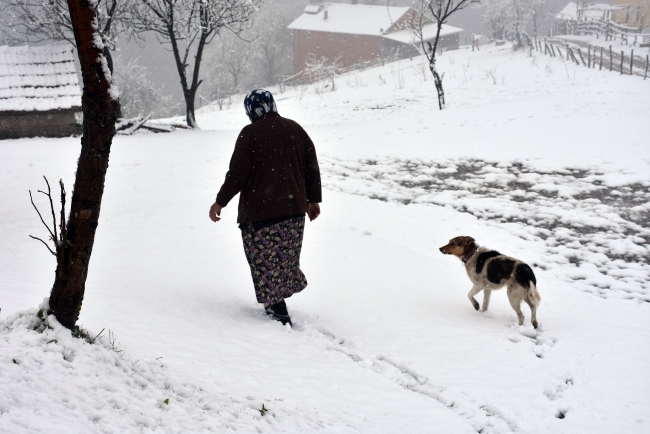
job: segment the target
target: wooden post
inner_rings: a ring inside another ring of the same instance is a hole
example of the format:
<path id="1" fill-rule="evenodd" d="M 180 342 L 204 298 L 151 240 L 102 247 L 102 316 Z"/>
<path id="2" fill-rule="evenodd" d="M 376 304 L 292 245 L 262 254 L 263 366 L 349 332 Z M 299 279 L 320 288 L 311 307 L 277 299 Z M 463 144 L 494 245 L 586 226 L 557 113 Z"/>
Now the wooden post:
<path id="1" fill-rule="evenodd" d="M 578 47 L 577 50 L 583 65 L 584 66 L 586 66 L 586 62 L 585 62 L 584 58 L 580 49 L 580 47 Z"/>
<path id="2" fill-rule="evenodd" d="M 546 40 L 546 36 L 544 39 L 544 48 L 545 46 L 544 54 L 546 55 L 548 51 L 548 46 Z"/>
<path id="3" fill-rule="evenodd" d="M 601 45 L 600 50 L 600 55 L 599 70 L 602 70 L 603 51 L 603 47 Z"/>
<path id="4" fill-rule="evenodd" d="M 609 49 L 610 67 L 610 73 L 613 69 L 613 58 L 612 47 L 610 44 Z"/>
<path id="5" fill-rule="evenodd" d="M 588 68 L 591 68 L 591 46 L 592 45 L 588 44 Z"/>
<path id="6" fill-rule="evenodd" d="M 472 53 L 474 50 L 474 34 L 471 35 Z"/>
<path id="7" fill-rule="evenodd" d="M 569 60 L 569 44 L 565 39 L 564 43 L 565 47 L 563 48 L 566 48 L 566 60 Z"/>
<path id="8" fill-rule="evenodd" d="M 624 54 L 623 50 L 622 52 L 621 50 L 621 54 L 620 71 L 621 76 L 623 73 Z"/>
<path id="9" fill-rule="evenodd" d="M 646 55 L 646 66 L 645 70 L 644 79 L 645 80 L 647 76 L 649 63 L 649 59 L 650 55 Z"/>
<path id="10" fill-rule="evenodd" d="M 633 75 L 633 65 L 634 51 L 635 50 L 631 49 L 630 66 L 630 75 Z"/>

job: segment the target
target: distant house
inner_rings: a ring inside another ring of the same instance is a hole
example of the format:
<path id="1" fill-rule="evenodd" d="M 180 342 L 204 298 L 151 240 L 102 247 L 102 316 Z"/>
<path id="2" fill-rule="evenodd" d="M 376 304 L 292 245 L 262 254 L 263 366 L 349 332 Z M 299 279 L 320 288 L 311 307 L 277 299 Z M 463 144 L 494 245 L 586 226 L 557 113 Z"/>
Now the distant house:
<path id="1" fill-rule="evenodd" d="M 623 25 L 636 28 L 645 34 L 650 33 L 650 0 L 613 0 L 612 5 L 619 8 L 618 10 L 614 12 L 612 19 L 617 23 Z"/>
<path id="2" fill-rule="evenodd" d="M 73 48 L 66 46 L 14 47 L 0 46 L 0 139 L 42 136 L 47 137 L 64 137 L 76 133 L 76 124 L 75 113 L 81 112 L 81 92 L 75 68 Z"/>
<path id="3" fill-rule="evenodd" d="M 294 73 L 302 72 L 307 62 L 323 58 L 330 59 L 338 58 L 338 62 L 344 67 L 382 58 L 403 58 L 418 54 L 419 41 L 414 36 L 410 30 L 403 28 L 412 12 L 412 8 L 404 7 L 333 3 L 312 3 L 307 6 L 302 14 L 287 27 L 293 31 L 294 55 Z M 440 49 L 446 50 L 458 48 L 461 29 L 447 25 L 443 25 L 441 34 Z M 423 27 L 424 40 L 433 40 L 436 34 L 436 23 L 428 23 Z"/>
<path id="4" fill-rule="evenodd" d="M 575 33 L 576 26 L 579 21 L 590 21 L 607 22 L 611 20 L 611 15 L 612 9 L 610 5 L 604 4 L 594 4 L 570 2 L 555 16 L 555 34 L 560 35 L 567 35 Z"/>

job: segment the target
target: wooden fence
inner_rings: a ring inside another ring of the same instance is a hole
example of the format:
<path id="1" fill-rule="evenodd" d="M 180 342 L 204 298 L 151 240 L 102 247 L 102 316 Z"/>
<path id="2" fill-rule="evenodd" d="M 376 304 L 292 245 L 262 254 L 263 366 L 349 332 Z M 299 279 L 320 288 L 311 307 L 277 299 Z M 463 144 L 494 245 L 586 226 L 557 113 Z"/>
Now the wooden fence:
<path id="1" fill-rule="evenodd" d="M 600 46 L 595 46 L 590 44 L 586 47 L 582 47 L 576 44 L 571 44 L 566 41 L 562 42 L 557 39 L 551 40 L 544 39 L 540 40 L 536 38 L 533 40 L 525 33 L 523 33 L 525 42 L 529 49 L 541 52 L 552 57 L 560 57 L 586 67 L 619 72 L 622 75 L 631 75 L 635 74 L 644 77 L 644 80 L 648 77 L 650 60 L 650 55 L 646 54 L 645 59 L 639 56 L 634 57 L 634 48 L 631 52 L 627 59 L 624 50 L 619 53 L 613 51 L 611 45 L 607 48 Z"/>
<path id="2" fill-rule="evenodd" d="M 641 29 L 618 24 L 612 21 L 602 22 L 604 21 L 585 21 L 578 21 L 575 25 L 569 26 L 575 35 L 590 34 L 594 34 L 598 38 L 602 36 L 608 41 L 619 39 L 622 43 L 626 45 L 631 43 L 633 46 L 642 45 L 644 37 L 648 38 L 650 35 L 645 35 L 641 34 Z"/>

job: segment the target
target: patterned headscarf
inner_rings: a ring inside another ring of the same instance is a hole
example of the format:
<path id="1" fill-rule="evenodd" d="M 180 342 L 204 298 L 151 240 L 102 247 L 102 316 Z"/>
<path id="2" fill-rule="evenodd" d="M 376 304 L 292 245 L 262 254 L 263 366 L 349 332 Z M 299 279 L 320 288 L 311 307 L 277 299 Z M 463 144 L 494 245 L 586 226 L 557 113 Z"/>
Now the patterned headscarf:
<path id="1" fill-rule="evenodd" d="M 277 113 L 277 107 L 272 95 L 269 91 L 262 89 L 256 89 L 247 94 L 244 102 L 246 113 L 253 123 L 265 114 L 271 112 Z"/>

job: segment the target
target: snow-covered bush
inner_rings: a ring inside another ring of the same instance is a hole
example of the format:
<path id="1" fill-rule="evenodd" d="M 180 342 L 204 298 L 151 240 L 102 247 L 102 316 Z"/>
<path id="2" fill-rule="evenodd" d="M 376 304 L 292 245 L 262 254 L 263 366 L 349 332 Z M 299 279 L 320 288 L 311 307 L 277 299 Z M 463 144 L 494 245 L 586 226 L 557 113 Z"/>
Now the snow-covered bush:
<path id="1" fill-rule="evenodd" d="M 170 117 L 183 112 L 181 101 L 175 100 L 172 96 L 164 94 L 164 85 L 154 83 L 147 67 L 140 65 L 137 58 L 133 59 L 124 59 L 118 56 L 115 63 L 114 80 L 120 91 L 120 98 L 122 117 L 131 118 L 136 116 L 153 114 L 154 117 Z"/>

